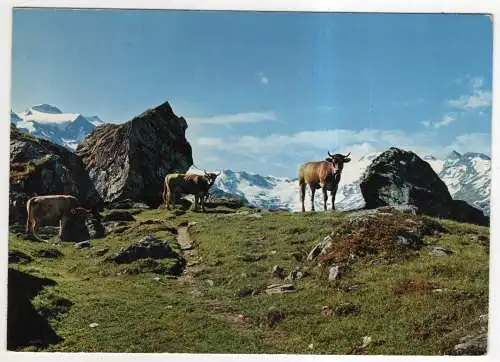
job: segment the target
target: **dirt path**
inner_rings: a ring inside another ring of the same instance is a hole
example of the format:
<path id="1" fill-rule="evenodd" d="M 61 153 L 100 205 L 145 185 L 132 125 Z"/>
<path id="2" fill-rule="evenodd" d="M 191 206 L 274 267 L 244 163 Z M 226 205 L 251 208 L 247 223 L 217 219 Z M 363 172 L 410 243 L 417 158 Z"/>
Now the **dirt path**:
<path id="1" fill-rule="evenodd" d="M 195 295 L 202 295 L 203 293 L 198 286 L 198 282 L 196 278 L 202 271 L 201 261 L 196 250 L 193 245 L 193 241 L 190 234 L 189 229 L 196 223 L 186 223 L 180 225 L 177 229 L 177 241 L 186 260 L 186 267 L 182 275 L 177 279 L 182 283 L 189 287 L 191 293 Z"/>

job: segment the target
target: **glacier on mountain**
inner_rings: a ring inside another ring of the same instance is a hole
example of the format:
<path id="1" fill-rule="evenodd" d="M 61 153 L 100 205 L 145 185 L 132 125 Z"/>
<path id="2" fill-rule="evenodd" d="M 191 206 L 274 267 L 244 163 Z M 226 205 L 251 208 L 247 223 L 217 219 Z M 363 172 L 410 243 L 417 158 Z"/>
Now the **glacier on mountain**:
<path id="1" fill-rule="evenodd" d="M 15 124 L 17 128 L 24 131 L 74 150 L 77 146 L 95 127 L 105 123 L 97 116 L 86 117 L 78 113 L 64 113 L 58 107 L 48 104 L 39 104 L 29 108 L 22 112 L 18 113 L 11 111 L 11 122 Z"/>

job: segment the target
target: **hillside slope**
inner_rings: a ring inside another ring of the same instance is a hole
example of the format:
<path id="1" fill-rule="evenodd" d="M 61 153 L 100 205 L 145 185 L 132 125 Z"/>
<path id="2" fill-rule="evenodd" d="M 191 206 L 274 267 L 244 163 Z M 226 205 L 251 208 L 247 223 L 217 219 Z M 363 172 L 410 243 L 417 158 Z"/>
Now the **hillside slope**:
<path id="1" fill-rule="evenodd" d="M 78 249 L 70 244 L 51 246 L 24 240 L 19 232 L 12 228 L 9 238 L 9 268 L 47 280 L 46 286 L 29 297 L 35 309 L 47 319 L 48 324 L 61 340 L 54 344 L 34 346 L 28 343 L 15 349 L 29 351 L 102 352 L 261 353 L 327 354 L 376 354 L 437 355 L 458 353 L 461 349 L 455 347 L 465 335 L 483 336 L 488 309 L 488 228 L 385 211 L 378 214 L 260 212 L 246 209 L 232 210 L 212 205 L 208 213 L 197 213 L 178 208 L 173 213 L 163 209 L 147 210 L 134 215 L 134 221 L 107 224 L 109 234 L 105 239 L 91 240 L 91 249 Z M 118 252 L 126 250 L 148 234 L 169 244 L 169 255 L 181 254 L 186 261 L 184 270 L 173 269 L 168 259 L 140 259 L 129 264 L 119 264 L 108 261 Z M 347 259 L 306 260 L 310 251 L 328 235 L 339 248 L 333 255 L 346 255 Z M 410 244 L 399 238 L 399 226 L 405 224 L 425 226 Z M 356 235 L 371 239 L 369 248 L 361 248 Z M 362 229 L 367 217 L 381 227 Z M 479 349 L 467 349 L 466 354 L 484 353 L 484 346 Z M 51 255 L 45 249 L 55 249 L 59 256 L 55 258 L 41 257 Z M 9 284 L 9 288 L 24 290 L 27 286 Z"/>

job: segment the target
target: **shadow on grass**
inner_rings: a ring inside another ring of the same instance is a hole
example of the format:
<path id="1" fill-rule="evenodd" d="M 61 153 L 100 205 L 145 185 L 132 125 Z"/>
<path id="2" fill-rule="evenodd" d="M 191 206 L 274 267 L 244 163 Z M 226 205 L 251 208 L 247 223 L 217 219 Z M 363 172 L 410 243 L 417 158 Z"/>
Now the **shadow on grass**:
<path id="1" fill-rule="evenodd" d="M 32 305 L 31 300 L 46 286 L 51 286 L 56 285 L 56 281 L 45 278 L 39 278 L 14 269 L 8 269 L 8 295 L 7 328 L 7 350 L 15 350 L 29 346 L 35 346 L 42 347 L 60 342 L 62 340 L 51 327 L 46 319 L 38 313 Z"/>

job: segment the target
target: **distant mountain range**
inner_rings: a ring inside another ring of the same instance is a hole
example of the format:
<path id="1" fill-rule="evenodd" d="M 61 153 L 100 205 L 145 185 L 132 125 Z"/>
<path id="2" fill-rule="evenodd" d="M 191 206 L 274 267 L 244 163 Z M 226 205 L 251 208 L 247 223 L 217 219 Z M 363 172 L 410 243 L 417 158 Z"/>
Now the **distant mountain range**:
<path id="1" fill-rule="evenodd" d="M 444 159 L 438 159 L 430 155 L 422 157 L 430 165 L 447 186 L 451 195 L 455 199 L 461 199 L 478 208 L 488 215 L 490 211 L 491 159 L 486 155 L 478 153 L 466 153 L 462 155 L 454 151 Z M 297 179 L 293 179 L 271 176 L 263 176 L 242 171 L 224 170 L 216 181 L 213 193 L 217 195 L 233 195 L 253 206 L 267 208 L 276 208 L 294 211 L 301 209 Z M 336 197 L 336 210 L 351 210 L 363 207 L 365 203 L 359 186 L 360 178 L 366 168 L 379 153 L 373 153 L 362 157 L 345 166 L 340 185 Z M 316 192 L 315 204 L 316 210 L 322 210 L 322 198 L 320 192 Z M 306 210 L 310 210 L 310 202 L 309 191 L 306 193 Z"/>
<path id="2" fill-rule="evenodd" d="M 40 104 L 31 107 L 24 111 L 19 113 L 11 112 L 11 122 L 15 124 L 18 129 L 28 132 L 38 137 L 46 139 L 74 150 L 77 146 L 86 136 L 92 132 L 95 127 L 105 123 L 97 116 L 84 116 L 78 113 L 64 113 L 58 108 L 49 104 Z"/>
<path id="3" fill-rule="evenodd" d="M 439 159 L 431 155 L 426 155 L 422 157 L 433 169 L 446 184 L 453 198 L 464 200 L 489 215 L 490 209 L 491 169 L 491 159 L 486 155 L 478 153 L 469 153 L 461 154 L 454 151 L 444 159 Z M 270 176 L 263 176 L 242 171 L 225 170 L 217 180 L 213 193 L 220 195 L 230 195 L 235 196 L 256 207 L 273 208 L 280 208 L 293 211 L 300 210 L 299 190 L 297 180 L 282 177 Z M 98 126 L 105 123 L 97 116 L 87 116 L 77 113 L 64 113 L 59 108 L 49 104 L 41 104 L 30 107 L 23 112 L 17 113 L 11 112 L 11 121 L 19 129 L 74 150 L 80 142 Z M 340 210 L 356 209 L 365 206 L 359 185 L 359 179 L 366 168 L 380 153 L 371 153 L 351 162 L 345 166 L 336 198 L 336 208 Z M 317 211 L 322 209 L 322 198 L 317 196 L 315 202 Z M 306 209 L 310 208 L 309 196 L 306 196 Z"/>

